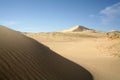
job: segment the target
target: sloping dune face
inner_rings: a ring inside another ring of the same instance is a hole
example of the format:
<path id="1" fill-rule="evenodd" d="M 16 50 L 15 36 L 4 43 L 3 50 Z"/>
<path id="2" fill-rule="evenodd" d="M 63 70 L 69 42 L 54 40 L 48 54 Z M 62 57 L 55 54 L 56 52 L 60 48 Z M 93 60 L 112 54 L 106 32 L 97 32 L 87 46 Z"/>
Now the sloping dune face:
<path id="1" fill-rule="evenodd" d="M 27 37 L 16 31 L 14 31 L 5 27 L 1 26 L 0 27 L 0 80 L 93 80 L 93 79 L 90 73 L 86 70 L 80 66 L 64 58 L 50 50 L 49 48 L 41 44 L 34 40 Z"/>

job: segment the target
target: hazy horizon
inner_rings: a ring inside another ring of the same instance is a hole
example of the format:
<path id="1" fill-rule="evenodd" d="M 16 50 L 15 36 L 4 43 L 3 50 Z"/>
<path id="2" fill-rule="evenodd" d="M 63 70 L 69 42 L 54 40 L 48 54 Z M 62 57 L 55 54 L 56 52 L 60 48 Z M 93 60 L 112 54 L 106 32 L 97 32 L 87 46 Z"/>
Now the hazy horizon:
<path id="1" fill-rule="evenodd" d="M 120 30 L 120 7 L 120 0 L 69 0 L 59 0 L 61 1 L 53 0 L 14 0 L 8 1 L 10 0 L 1 0 L 0 3 L 1 14 L 0 17 L 0 25 L 3 25 L 18 31 L 27 32 L 48 32 L 52 31 L 61 30 L 72 27 L 72 26 L 81 25 L 86 27 L 92 29 L 103 31 L 116 30 Z"/>

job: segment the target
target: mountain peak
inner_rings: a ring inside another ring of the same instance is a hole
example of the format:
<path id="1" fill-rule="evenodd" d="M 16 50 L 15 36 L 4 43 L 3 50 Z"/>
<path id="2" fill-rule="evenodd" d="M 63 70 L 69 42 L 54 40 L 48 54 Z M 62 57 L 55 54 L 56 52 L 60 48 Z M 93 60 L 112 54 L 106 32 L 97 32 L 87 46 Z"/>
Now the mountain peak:
<path id="1" fill-rule="evenodd" d="M 87 30 L 91 30 L 90 29 L 80 25 L 76 25 L 78 26 L 74 26 L 70 28 L 59 31 L 61 32 L 79 32 Z"/>

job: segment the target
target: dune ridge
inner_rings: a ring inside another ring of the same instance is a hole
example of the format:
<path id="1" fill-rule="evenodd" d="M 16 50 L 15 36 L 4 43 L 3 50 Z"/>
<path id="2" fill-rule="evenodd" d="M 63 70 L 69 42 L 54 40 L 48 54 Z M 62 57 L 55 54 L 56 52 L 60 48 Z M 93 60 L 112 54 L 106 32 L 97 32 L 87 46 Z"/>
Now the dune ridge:
<path id="1" fill-rule="evenodd" d="M 78 26 L 73 26 L 73 27 L 62 30 L 58 31 L 59 32 L 79 32 L 87 30 L 92 30 L 83 26 L 77 25 Z"/>
<path id="2" fill-rule="evenodd" d="M 57 54 L 51 50 L 47 47 L 40 43 L 39 43 L 33 39 L 30 38 L 25 36 L 19 32 L 12 30 L 3 26 L 0 26 L 0 80 L 93 80 L 93 78 L 91 74 L 86 70 L 82 67 Z"/>

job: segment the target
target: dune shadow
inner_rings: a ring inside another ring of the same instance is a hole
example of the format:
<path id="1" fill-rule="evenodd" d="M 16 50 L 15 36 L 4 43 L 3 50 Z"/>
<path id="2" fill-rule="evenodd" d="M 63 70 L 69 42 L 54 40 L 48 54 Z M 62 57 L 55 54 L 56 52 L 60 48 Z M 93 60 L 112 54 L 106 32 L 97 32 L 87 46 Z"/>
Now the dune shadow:
<path id="1" fill-rule="evenodd" d="M 81 66 L 75 63 L 60 55 L 55 52 L 45 45 L 39 42 L 32 38 L 28 37 L 26 37 L 32 40 L 32 42 L 33 40 L 35 44 L 39 47 L 41 47 L 41 44 L 43 48 L 44 46 L 47 52 L 46 53 L 48 54 L 45 54 L 46 59 L 44 60 L 47 61 L 48 66 L 47 66 L 51 71 L 55 72 L 55 76 L 60 78 L 60 80 L 93 80 L 93 77 L 91 73 L 87 70 Z M 48 52 L 50 53 L 47 53 Z"/>

